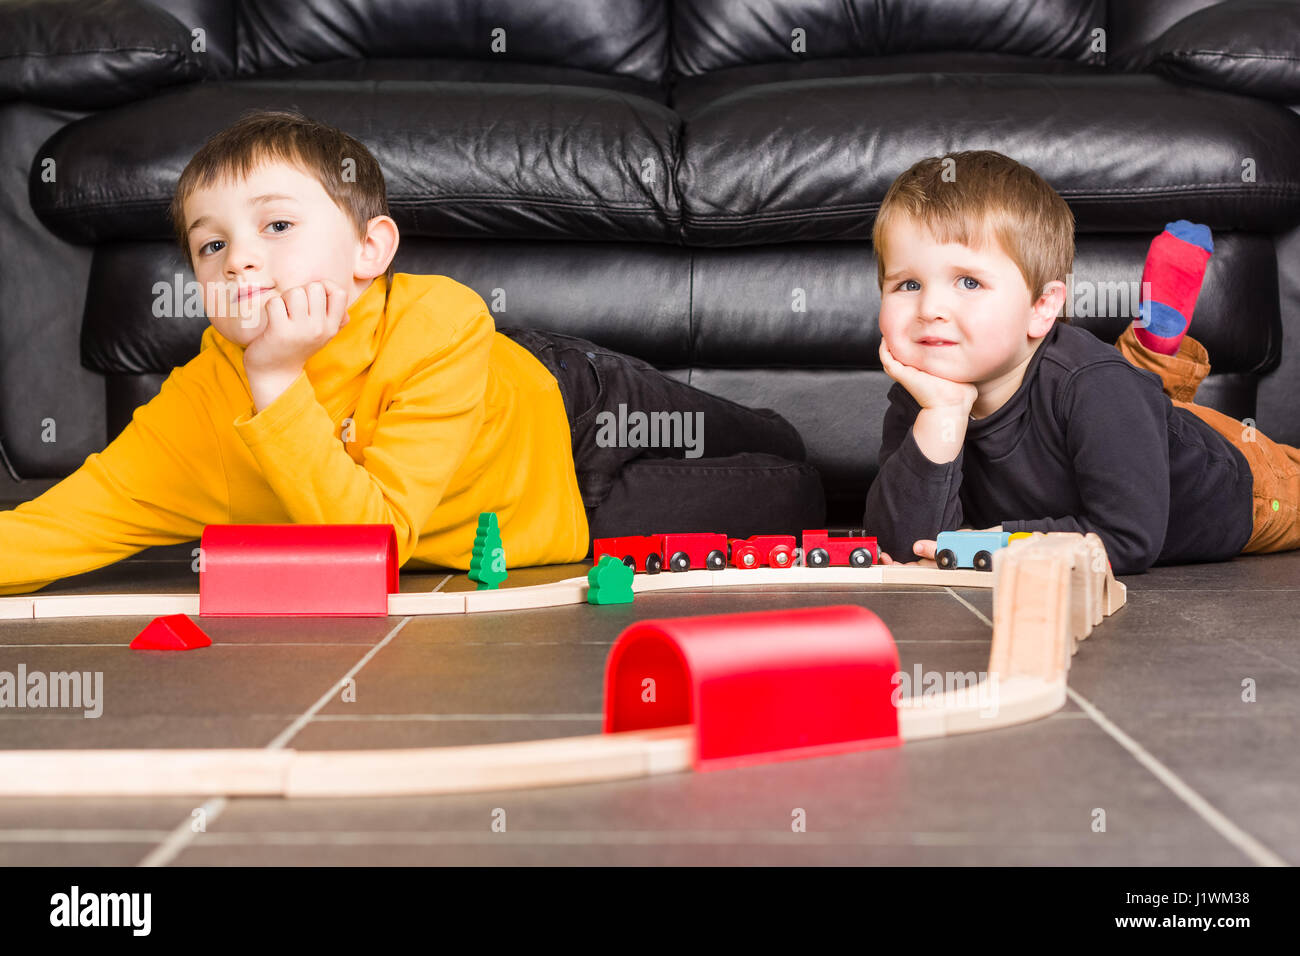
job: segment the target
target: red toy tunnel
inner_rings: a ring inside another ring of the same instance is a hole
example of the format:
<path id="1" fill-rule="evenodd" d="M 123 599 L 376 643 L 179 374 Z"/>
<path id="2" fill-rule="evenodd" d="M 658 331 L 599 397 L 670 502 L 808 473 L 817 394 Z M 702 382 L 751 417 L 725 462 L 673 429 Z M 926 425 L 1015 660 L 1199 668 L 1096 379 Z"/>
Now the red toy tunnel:
<path id="1" fill-rule="evenodd" d="M 858 605 L 640 621 L 622 632 L 610 652 L 605 675 L 605 733 L 693 724 L 697 735 L 695 770 L 708 770 L 900 745 L 897 711 L 891 699 L 899 661 L 891 633 L 876 614 Z"/>
<path id="2" fill-rule="evenodd" d="M 360 525 L 208 525 L 201 539 L 203 563 L 200 575 L 200 616 L 294 615 L 347 616 L 385 616 L 388 612 L 388 594 L 399 591 L 396 541 L 393 526 L 386 524 Z"/>

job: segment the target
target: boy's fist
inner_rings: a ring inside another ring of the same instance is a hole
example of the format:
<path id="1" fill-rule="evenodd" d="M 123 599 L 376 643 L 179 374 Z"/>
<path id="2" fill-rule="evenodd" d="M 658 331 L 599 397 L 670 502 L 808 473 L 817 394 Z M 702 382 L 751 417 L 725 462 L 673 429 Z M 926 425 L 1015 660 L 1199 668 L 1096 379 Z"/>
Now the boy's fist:
<path id="1" fill-rule="evenodd" d="M 898 361 L 893 355 L 882 336 L 879 353 L 883 369 L 890 377 L 904 386 L 922 408 L 944 408 L 963 407 L 968 410 L 972 408 L 979 395 L 977 387 L 973 384 L 956 382 L 936 376 Z"/>
<path id="2" fill-rule="evenodd" d="M 266 320 L 262 333 L 246 346 L 244 353 L 245 370 L 250 376 L 276 373 L 295 374 L 301 371 L 308 359 L 326 345 L 348 321 L 346 291 L 333 281 L 324 279 L 267 296 L 261 304 L 265 312 Z"/>

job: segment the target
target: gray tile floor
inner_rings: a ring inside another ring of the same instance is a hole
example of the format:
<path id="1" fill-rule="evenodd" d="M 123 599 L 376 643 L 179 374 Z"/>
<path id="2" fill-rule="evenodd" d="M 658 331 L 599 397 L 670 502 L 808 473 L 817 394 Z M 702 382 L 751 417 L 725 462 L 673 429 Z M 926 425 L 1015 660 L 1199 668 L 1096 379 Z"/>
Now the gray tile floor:
<path id="1" fill-rule="evenodd" d="M 1300 633 L 1300 552 L 1159 570 L 1128 578 L 1129 605 L 1097 628 L 1074 657 L 1066 708 L 1049 718 L 1017 727 L 835 757 L 593 785 L 422 798 L 312 800 L 244 799 L 0 799 L 0 865 L 454 864 L 1245 865 L 1300 862 Z M 126 646 L 148 620 L 120 618 L 0 622 L 0 669 L 103 671 L 105 704 L 98 720 L 63 711 L 0 711 L 0 748 L 265 747 L 276 741 L 296 749 L 435 746 L 599 733 L 604 660 L 617 634 L 638 619 L 856 602 L 872 609 L 892 628 L 904 670 L 980 671 L 989 659 L 991 593 L 981 589 L 828 587 L 819 590 L 762 588 L 642 594 L 629 606 L 582 606 L 476 615 L 376 619 L 204 620 L 214 646 L 178 654 L 138 654 Z M 121 564 L 59 583 L 40 593 L 196 590 L 187 546 L 151 550 Z M 403 591 L 471 589 L 465 575 L 404 574 Z M 586 570 L 576 566 L 513 570 L 506 587 L 570 577 Z M 356 674 L 356 701 L 322 700 L 337 681 L 382 643 Z M 792 815 L 803 810 L 806 832 L 792 832 Z M 505 833 L 491 826 L 505 812 Z"/>

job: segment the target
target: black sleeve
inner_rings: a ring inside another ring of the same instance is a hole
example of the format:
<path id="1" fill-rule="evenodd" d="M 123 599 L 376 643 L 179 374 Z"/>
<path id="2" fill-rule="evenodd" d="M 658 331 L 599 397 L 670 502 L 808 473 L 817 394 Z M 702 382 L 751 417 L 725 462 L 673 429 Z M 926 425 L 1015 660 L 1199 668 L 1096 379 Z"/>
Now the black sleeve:
<path id="1" fill-rule="evenodd" d="M 896 560 L 905 561 L 916 560 L 912 550 L 915 540 L 935 539 L 940 531 L 958 528 L 964 520 L 959 496 L 964 449 L 953 462 L 938 465 L 927 458 L 916 443 L 912 428 L 920 408 L 900 384 L 896 383 L 889 393 L 890 404 L 883 423 L 878 473 L 867 494 L 863 526 L 867 534 L 877 536 L 879 547 Z"/>
<path id="2" fill-rule="evenodd" d="M 1084 513 L 1070 516 L 1001 522 L 1004 532 L 1031 531 L 1096 532 L 1103 540 L 1114 574 L 1139 574 L 1155 563 L 1162 549 L 1168 525 L 1170 506 L 1169 440 L 1166 396 L 1137 369 L 1126 364 L 1110 363 L 1090 367 L 1074 376 L 1060 394 L 1057 413 L 1064 426 L 1068 451 Z"/>

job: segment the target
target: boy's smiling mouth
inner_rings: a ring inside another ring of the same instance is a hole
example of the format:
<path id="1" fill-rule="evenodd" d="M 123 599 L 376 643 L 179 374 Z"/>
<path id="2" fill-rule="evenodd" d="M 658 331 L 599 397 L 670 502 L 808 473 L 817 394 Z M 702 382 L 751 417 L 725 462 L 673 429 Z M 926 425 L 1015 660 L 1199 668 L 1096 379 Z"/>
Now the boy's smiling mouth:
<path id="1" fill-rule="evenodd" d="M 917 344 L 924 346 L 934 346 L 934 347 L 954 345 L 958 343 L 952 341 L 934 337 L 929 337 L 918 340 Z"/>

